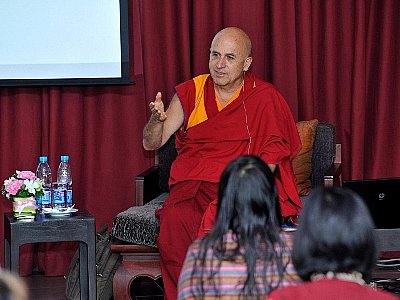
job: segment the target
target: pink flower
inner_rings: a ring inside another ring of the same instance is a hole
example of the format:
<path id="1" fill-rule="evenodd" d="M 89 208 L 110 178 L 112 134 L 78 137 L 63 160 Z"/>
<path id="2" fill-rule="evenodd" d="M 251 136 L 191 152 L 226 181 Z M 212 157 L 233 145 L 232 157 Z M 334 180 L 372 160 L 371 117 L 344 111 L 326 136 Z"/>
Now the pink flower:
<path id="1" fill-rule="evenodd" d="M 34 180 L 36 177 L 34 173 L 30 171 L 17 171 L 17 178 L 21 179 L 25 179 Z"/>
<path id="2" fill-rule="evenodd" d="M 21 187 L 24 183 L 24 181 L 22 180 L 13 180 L 9 182 L 5 188 L 6 192 L 10 193 L 12 195 L 16 195 Z"/>

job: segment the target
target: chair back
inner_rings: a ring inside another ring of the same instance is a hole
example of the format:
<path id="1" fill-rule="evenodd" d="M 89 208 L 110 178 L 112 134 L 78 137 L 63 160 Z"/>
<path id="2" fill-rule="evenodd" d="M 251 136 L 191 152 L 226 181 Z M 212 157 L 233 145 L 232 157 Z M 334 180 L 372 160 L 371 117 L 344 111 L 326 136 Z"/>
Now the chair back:
<path id="1" fill-rule="evenodd" d="M 322 186 L 324 183 L 324 175 L 327 171 L 332 165 L 334 161 L 335 157 L 336 143 L 336 135 L 335 126 L 332 124 L 319 122 L 317 126 L 316 135 L 314 140 L 312 158 L 312 172 L 311 177 L 312 187 Z"/>
<path id="2" fill-rule="evenodd" d="M 169 192 L 169 188 L 168 184 L 170 173 L 171 166 L 177 155 L 177 152 L 175 146 L 175 135 L 172 135 L 170 139 L 159 149 L 157 153 L 158 157 L 159 177 L 159 185 L 161 192 Z"/>

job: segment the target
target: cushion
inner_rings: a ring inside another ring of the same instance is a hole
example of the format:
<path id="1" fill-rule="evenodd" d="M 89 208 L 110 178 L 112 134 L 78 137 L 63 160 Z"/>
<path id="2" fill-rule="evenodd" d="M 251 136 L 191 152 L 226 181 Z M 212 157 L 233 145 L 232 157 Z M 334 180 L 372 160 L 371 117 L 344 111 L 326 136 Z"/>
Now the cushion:
<path id="1" fill-rule="evenodd" d="M 302 196 L 307 195 L 311 192 L 311 184 L 312 156 L 312 152 L 318 121 L 317 119 L 306 121 L 301 121 L 296 123 L 297 129 L 301 140 L 302 148 L 292 161 L 292 165 L 295 177 L 296 184 L 298 193 Z"/>
<path id="2" fill-rule="evenodd" d="M 131 207 L 115 216 L 113 222 L 112 233 L 111 231 L 112 236 L 122 241 L 134 244 L 150 246 L 151 247 L 157 247 L 157 239 L 159 232 L 159 221 L 155 216 L 155 211 L 160 208 L 161 208 L 162 204 L 168 195 L 168 193 L 164 193 L 142 206 L 137 206 Z"/>

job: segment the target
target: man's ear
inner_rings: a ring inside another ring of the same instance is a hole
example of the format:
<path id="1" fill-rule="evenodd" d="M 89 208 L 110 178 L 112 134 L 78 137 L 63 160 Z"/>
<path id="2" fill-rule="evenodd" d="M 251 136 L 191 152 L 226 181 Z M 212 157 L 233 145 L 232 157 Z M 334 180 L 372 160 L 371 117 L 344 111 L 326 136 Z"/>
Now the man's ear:
<path id="1" fill-rule="evenodd" d="M 245 60 L 243 67 L 243 71 L 248 71 L 249 68 L 252 62 L 252 57 L 247 57 Z"/>

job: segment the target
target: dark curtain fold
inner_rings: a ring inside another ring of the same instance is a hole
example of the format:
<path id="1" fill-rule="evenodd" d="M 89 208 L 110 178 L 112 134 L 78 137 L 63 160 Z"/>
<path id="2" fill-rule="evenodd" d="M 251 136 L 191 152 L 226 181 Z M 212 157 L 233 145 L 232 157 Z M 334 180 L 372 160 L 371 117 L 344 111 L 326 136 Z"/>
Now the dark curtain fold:
<path id="1" fill-rule="evenodd" d="M 400 146 L 397 138 L 400 127 L 399 115 L 400 77 L 399 47 L 400 39 L 400 2 L 396 0 L 286 0 L 245 0 L 182 0 L 131 0 L 129 4 L 130 47 L 131 69 L 136 85 L 123 87 L 0 88 L 0 159 L 0 178 L 4 179 L 17 169 L 35 170 L 39 154 L 48 155 L 54 175 L 61 155 L 65 153 L 71 156 L 74 184 L 74 199 L 78 208 L 89 210 L 95 216 L 98 227 L 106 223 L 111 224 L 115 214 L 134 204 L 134 176 L 148 167 L 153 161 L 153 154 L 144 151 L 141 144 L 143 127 L 149 114 L 148 104 L 160 90 L 167 105 L 172 96 L 175 85 L 196 75 L 208 72 L 208 58 L 211 39 L 217 31 L 227 26 L 238 26 L 247 31 L 253 42 L 253 58 L 252 72 L 276 85 L 288 102 L 296 120 L 317 118 L 321 121 L 335 123 L 337 130 L 337 139 L 343 146 L 344 179 L 400 177 L 400 166 L 394 163 L 399 156 Z M 39 264 L 49 276 L 65 270 L 68 259 L 61 260 L 60 253 L 71 253 L 70 248 L 46 244 L 40 247 Z M 32 246 L 27 245 L 21 257 L 21 268 L 27 274 L 32 267 Z M 2 198 L 2 211 L 11 211 L 11 204 Z M 57 266 L 53 268 L 40 262 L 44 257 Z"/>

